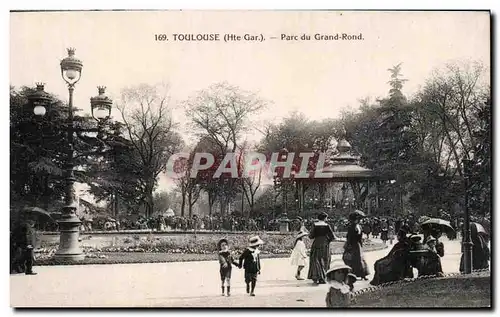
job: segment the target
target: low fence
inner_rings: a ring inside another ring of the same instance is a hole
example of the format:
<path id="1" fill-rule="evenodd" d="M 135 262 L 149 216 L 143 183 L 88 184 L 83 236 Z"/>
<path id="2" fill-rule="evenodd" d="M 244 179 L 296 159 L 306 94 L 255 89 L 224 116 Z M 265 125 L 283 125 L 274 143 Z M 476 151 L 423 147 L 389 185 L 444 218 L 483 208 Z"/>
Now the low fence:
<path id="1" fill-rule="evenodd" d="M 81 247 L 94 247 L 115 246 L 125 239 L 138 240 L 156 238 L 189 238 L 198 235 L 198 237 L 211 235 L 222 236 L 240 236 L 263 235 L 281 237 L 292 236 L 298 233 L 294 232 L 264 231 L 176 231 L 164 231 L 142 230 L 126 230 L 122 231 L 88 231 L 80 233 Z M 59 232 L 37 232 L 37 242 L 35 246 L 37 248 L 52 246 L 59 244 Z M 338 238 L 345 238 L 346 232 L 336 232 Z"/>
<path id="2" fill-rule="evenodd" d="M 376 286 L 370 286 L 366 288 L 361 289 L 350 294 L 350 305 L 355 306 L 358 299 L 363 299 L 366 297 L 370 298 L 371 294 L 375 295 L 376 293 L 384 290 L 390 287 L 396 287 L 405 288 L 409 285 L 423 280 L 448 278 L 464 276 L 463 277 L 473 276 L 471 277 L 484 275 L 484 273 L 490 273 L 490 269 L 481 269 L 479 270 L 473 270 L 471 274 L 459 273 L 449 273 L 437 275 L 431 275 L 419 276 L 415 278 L 408 278 L 401 280 L 384 283 Z"/>

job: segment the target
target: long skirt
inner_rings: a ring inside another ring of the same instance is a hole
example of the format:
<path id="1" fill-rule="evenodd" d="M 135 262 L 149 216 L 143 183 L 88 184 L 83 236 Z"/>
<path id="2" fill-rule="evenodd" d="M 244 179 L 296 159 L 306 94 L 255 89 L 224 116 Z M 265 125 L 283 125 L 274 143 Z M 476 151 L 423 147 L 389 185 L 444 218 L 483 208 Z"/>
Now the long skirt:
<path id="1" fill-rule="evenodd" d="M 365 278 L 369 273 L 369 269 L 367 264 L 364 258 L 360 243 L 357 243 L 353 245 L 345 245 L 342 259 L 343 259 L 345 264 L 351 267 L 353 273 L 358 277 Z"/>
<path id="2" fill-rule="evenodd" d="M 482 244 L 476 243 L 478 244 L 474 244 L 472 249 L 473 253 L 472 260 L 472 269 L 474 270 L 487 269 L 489 268 L 489 248 L 488 250 L 486 243 Z M 464 272 L 464 253 L 462 253 L 460 262 L 459 267 L 460 272 Z"/>
<path id="3" fill-rule="evenodd" d="M 309 268 L 308 275 L 308 279 L 315 281 L 322 282 L 326 281 L 326 272 L 330 267 L 331 256 L 330 253 L 330 245 L 328 240 L 324 237 L 317 237 L 313 242 L 311 247 L 310 256 Z"/>
<path id="4" fill-rule="evenodd" d="M 406 277 L 413 277 L 413 273 L 409 264 L 409 260 L 404 252 L 397 252 L 393 255 L 384 257 L 380 259 L 375 262 L 374 267 L 375 271 L 373 280 L 369 283 L 372 285 L 378 285 L 380 284 L 403 279 Z"/>

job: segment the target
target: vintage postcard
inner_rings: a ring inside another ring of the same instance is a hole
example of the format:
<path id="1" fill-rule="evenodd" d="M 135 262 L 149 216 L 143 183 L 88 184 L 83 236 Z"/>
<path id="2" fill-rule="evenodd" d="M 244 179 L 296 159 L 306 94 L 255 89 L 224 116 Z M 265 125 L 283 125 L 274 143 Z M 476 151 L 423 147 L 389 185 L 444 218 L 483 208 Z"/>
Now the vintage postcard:
<path id="1" fill-rule="evenodd" d="M 12 307 L 179 307 L 311 307 L 322 308 L 457 307 L 490 308 L 492 288 L 490 251 L 492 196 L 491 12 L 487 11 L 413 11 L 255 10 L 249 11 L 157 10 L 87 11 L 10 11 L 10 303 Z"/>

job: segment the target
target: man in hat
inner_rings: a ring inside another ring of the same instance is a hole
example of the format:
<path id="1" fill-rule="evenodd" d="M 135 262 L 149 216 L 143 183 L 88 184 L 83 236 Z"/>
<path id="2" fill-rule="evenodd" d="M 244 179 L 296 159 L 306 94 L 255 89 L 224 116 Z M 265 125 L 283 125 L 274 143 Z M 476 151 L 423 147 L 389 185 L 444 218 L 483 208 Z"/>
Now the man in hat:
<path id="1" fill-rule="evenodd" d="M 257 275 L 260 274 L 261 269 L 260 258 L 260 252 L 259 247 L 264 243 L 259 236 L 254 236 L 250 238 L 249 245 L 241 255 L 239 259 L 239 268 L 244 268 L 245 274 L 246 292 L 251 294 L 249 296 L 255 296 L 255 290 L 257 279 Z"/>
<path id="2" fill-rule="evenodd" d="M 34 227 L 35 221 L 25 214 L 22 214 L 18 224 L 15 228 L 13 232 L 13 239 L 16 246 L 20 250 L 21 254 L 19 261 L 19 266 L 24 269 L 25 275 L 36 275 L 37 273 L 33 272 L 34 252 L 34 248 L 36 237 L 35 231 Z"/>

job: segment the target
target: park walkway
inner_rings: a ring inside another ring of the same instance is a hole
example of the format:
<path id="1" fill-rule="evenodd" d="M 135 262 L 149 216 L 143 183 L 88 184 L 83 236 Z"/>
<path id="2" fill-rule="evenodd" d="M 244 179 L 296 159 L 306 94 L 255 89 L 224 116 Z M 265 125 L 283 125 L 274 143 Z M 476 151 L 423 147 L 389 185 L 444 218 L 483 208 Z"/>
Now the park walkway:
<path id="1" fill-rule="evenodd" d="M 294 279 L 295 268 L 290 265 L 288 257 L 283 259 L 262 259 L 262 271 L 256 289 L 256 297 L 250 297 L 246 294 L 242 270 L 234 268 L 232 282 L 232 297 L 224 297 L 220 295 L 219 265 L 217 261 L 138 264 L 90 265 L 72 266 L 47 266 L 34 268 L 39 274 L 35 276 L 17 275 L 10 275 L 11 306 L 16 307 L 187 307 L 293 307 L 309 306 L 323 307 L 326 285 L 313 286 L 309 280 L 299 281 Z M 446 253 L 442 261 L 444 273 L 458 272 L 460 257 L 460 245 L 458 241 L 444 241 Z M 371 271 L 375 261 L 386 255 L 389 249 L 364 253 Z M 356 284 L 356 289 L 368 286 L 368 281 L 360 281 Z M 334 255 L 333 259 L 340 259 L 341 255 Z"/>

